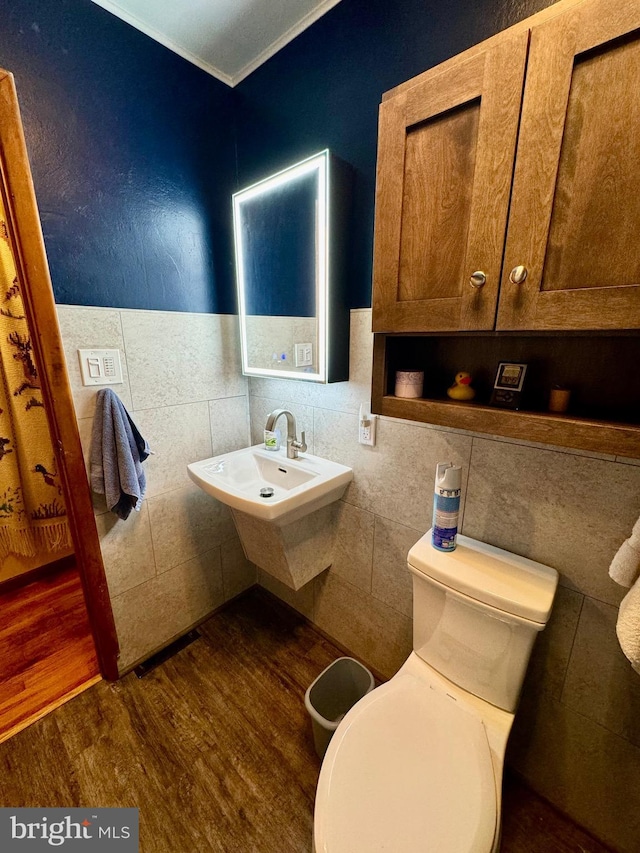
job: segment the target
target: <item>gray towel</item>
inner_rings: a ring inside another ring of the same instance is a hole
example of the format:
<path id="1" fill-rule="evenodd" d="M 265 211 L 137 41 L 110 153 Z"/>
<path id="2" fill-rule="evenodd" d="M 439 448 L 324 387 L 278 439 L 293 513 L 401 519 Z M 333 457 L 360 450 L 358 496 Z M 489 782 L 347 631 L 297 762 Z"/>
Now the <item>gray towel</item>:
<path id="1" fill-rule="evenodd" d="M 111 389 L 102 389 L 97 393 L 90 454 L 90 480 L 92 491 L 104 495 L 109 509 L 122 519 L 127 519 L 132 509 L 140 510 L 146 487 L 146 478 L 141 465 L 149 454 L 149 447 L 138 431 L 121 400 Z"/>

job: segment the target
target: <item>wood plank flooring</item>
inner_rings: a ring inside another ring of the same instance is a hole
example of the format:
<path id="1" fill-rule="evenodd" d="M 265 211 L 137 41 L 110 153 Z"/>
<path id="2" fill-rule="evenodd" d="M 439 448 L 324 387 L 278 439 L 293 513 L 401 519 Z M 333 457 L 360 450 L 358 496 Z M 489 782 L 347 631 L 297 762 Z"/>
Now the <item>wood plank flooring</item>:
<path id="1" fill-rule="evenodd" d="M 100 675 L 77 568 L 73 565 L 21 587 L 0 594 L 0 742 L 19 728 L 78 692 L 85 684 L 94 683 Z"/>
<path id="2" fill-rule="evenodd" d="M 201 629 L 202 637 L 140 680 L 132 674 L 112 685 L 103 681 L 0 746 L 0 806 L 136 806 L 140 808 L 141 853 L 310 853 L 315 789 L 319 768 L 303 699 L 307 686 L 324 667 L 343 653 L 297 616 L 263 592 L 254 590 L 213 616 Z M 511 781 L 506 797 L 502 853 L 604 853 L 604 849 L 523 787 Z"/>

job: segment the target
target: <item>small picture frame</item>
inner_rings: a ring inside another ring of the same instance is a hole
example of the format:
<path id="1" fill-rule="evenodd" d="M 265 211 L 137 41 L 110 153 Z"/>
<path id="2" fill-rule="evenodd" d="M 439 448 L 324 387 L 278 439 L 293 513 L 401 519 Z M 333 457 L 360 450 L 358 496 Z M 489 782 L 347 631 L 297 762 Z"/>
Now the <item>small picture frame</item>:
<path id="1" fill-rule="evenodd" d="M 519 409 L 523 387 L 527 369 L 527 364 L 520 363 L 500 362 L 497 369 L 490 405 L 506 408 Z"/>

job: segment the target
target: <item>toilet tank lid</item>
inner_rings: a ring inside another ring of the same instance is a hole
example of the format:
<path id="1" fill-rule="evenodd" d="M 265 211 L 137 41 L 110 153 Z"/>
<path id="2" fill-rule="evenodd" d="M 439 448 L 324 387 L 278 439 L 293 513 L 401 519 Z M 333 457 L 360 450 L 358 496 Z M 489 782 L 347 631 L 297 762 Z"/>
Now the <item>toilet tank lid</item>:
<path id="1" fill-rule="evenodd" d="M 431 529 L 409 550 L 408 563 L 414 569 L 453 589 L 481 602 L 508 613 L 545 625 L 549 617 L 558 581 L 558 573 L 555 569 L 488 544 L 461 535 L 457 536 L 457 548 L 452 552 L 442 552 L 431 545 Z"/>

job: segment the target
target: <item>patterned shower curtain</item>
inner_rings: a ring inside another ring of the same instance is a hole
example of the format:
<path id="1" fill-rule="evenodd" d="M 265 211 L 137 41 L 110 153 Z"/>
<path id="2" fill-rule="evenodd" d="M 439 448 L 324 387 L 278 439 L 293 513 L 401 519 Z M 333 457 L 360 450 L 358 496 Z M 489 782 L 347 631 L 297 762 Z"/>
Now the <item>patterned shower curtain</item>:
<path id="1" fill-rule="evenodd" d="M 38 370 L 35 360 L 8 229 L 4 202 L 0 193 L 0 562 L 10 553 L 26 556 L 68 548 L 72 545 L 63 494 L 42 397 Z"/>

